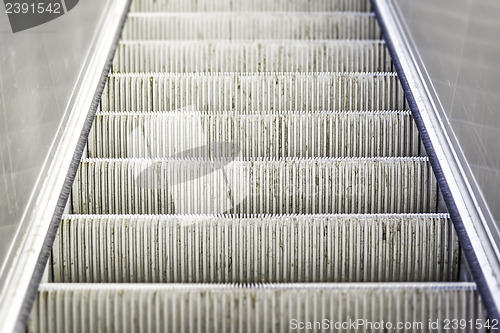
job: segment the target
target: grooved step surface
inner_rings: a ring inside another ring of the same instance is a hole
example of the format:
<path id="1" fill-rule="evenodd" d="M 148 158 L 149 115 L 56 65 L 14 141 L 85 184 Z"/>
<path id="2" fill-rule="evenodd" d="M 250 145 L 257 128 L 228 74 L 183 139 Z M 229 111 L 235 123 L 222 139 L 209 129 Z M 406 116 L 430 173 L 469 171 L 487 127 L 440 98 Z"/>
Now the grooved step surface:
<path id="1" fill-rule="evenodd" d="M 475 332 L 477 319 L 484 323 L 486 318 L 475 283 L 453 282 L 467 275 L 458 239 L 449 215 L 442 213 L 442 202 L 436 182 L 376 18 L 369 0 L 133 0 L 88 142 L 73 185 L 69 206 L 55 238 L 48 273 L 55 283 L 41 284 L 28 327 L 29 332 L 284 332 L 304 330 L 335 332 L 451 332 L 444 327 L 446 318 L 454 332 Z M 467 322 L 466 328 L 453 330 L 453 319 Z"/>
<path id="2" fill-rule="evenodd" d="M 264 110 L 270 113 L 280 111 L 306 111 L 311 112 L 357 110 L 406 110 L 407 106 L 403 90 L 395 73 L 263 73 L 259 74 L 245 73 L 195 74 L 167 74 L 144 73 L 140 74 L 111 74 L 101 100 L 101 110 L 118 112 L 137 111 L 229 111 L 242 114 L 254 111 Z"/>
<path id="3" fill-rule="evenodd" d="M 249 41 L 244 42 L 234 41 L 199 41 L 195 42 L 169 41 L 153 42 L 134 41 L 120 43 L 114 60 L 112 73 L 141 72 L 168 72 L 172 73 L 195 72 L 366 72 L 377 72 L 392 71 L 392 63 L 384 41 L 277 41 L 271 42 L 261 41 L 257 42 Z"/>
<path id="4" fill-rule="evenodd" d="M 271 114 L 264 112 L 256 112 L 244 115 L 240 115 L 229 112 L 186 112 L 145 113 L 97 113 L 89 138 L 88 149 L 88 157 L 123 158 L 177 157 L 182 158 L 198 157 L 207 158 L 240 157 L 244 158 L 263 157 L 363 157 L 392 156 L 415 156 L 424 154 L 417 129 L 409 112 L 344 112 L 340 113 L 320 112 L 312 114 L 304 112 L 278 112 Z"/>
<path id="5" fill-rule="evenodd" d="M 459 249 L 456 235 L 448 215 L 395 215 L 289 215 L 267 216 L 208 216 L 94 215 L 68 215 L 63 220 L 53 250 L 53 271 L 55 282 L 232 282 L 370 282 L 385 281 L 442 281 L 457 279 Z"/>
<path id="6" fill-rule="evenodd" d="M 208 12 L 213 11 L 217 12 L 224 11 L 255 11 L 264 12 L 268 11 L 285 12 L 312 12 L 316 11 L 323 12 L 346 11 L 355 12 L 365 12 L 371 9 L 370 0 L 360 0 L 356 1 L 350 0 L 275 0 L 271 1 L 267 0 L 168 0 L 136 0 L 132 2 L 131 12 L 189 12 L 204 11 Z"/>
<path id="7" fill-rule="evenodd" d="M 130 14 L 122 34 L 122 40 L 213 40 L 218 39 L 249 40 L 253 39 L 272 40 L 292 40 L 359 39 L 380 39 L 382 35 L 373 13 L 285 13 L 281 12 L 271 13 L 262 12 L 258 13 L 236 13 L 222 12 L 218 13 L 145 13 Z"/>
<path id="8" fill-rule="evenodd" d="M 208 160 L 204 159 L 110 160 L 88 159 L 81 163 L 73 188 L 73 212 L 77 214 L 218 214 L 227 212 L 260 214 L 265 213 L 287 214 L 294 213 L 410 213 L 437 212 L 437 194 L 436 181 L 431 171 L 427 158 L 378 158 L 374 159 L 276 159 L 236 160 L 230 159 Z"/>
<path id="9" fill-rule="evenodd" d="M 289 332 L 294 321 L 309 322 L 321 321 L 325 319 L 340 323 L 361 319 L 374 323 L 389 322 L 395 326 L 400 322 L 416 325 L 403 331 L 412 332 L 429 332 L 429 320 L 443 323 L 445 319 L 454 318 L 482 319 L 484 315 L 473 283 L 425 283 L 403 284 L 391 283 L 387 284 L 316 284 L 252 285 L 208 285 L 158 284 L 154 285 L 66 284 L 42 285 L 30 323 L 31 332 L 76 332 L 80 331 L 101 332 L 147 331 L 180 332 L 191 330 L 205 332 Z M 360 332 L 368 326 L 353 327 L 349 325 L 328 330 L 340 332 Z M 387 332 L 387 326 L 372 327 L 370 332 Z M 473 327 L 458 332 L 475 332 Z M 448 332 L 441 329 L 436 331 Z"/>

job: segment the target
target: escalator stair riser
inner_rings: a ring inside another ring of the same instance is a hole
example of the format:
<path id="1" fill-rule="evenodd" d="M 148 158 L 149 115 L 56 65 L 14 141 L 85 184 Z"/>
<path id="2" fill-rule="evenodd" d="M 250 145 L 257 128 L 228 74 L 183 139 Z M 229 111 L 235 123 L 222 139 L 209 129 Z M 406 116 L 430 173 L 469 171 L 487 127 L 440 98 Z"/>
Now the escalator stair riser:
<path id="1" fill-rule="evenodd" d="M 320 284 L 312 285 L 302 284 L 230 285 L 164 284 L 152 285 L 136 284 L 66 285 L 57 284 L 41 286 L 35 313 L 31 318 L 32 332 L 69 332 L 73 331 L 104 332 L 144 331 L 179 332 L 191 331 L 208 332 L 289 332 L 294 324 L 327 320 L 332 320 L 332 328 L 323 331 L 358 332 L 366 327 L 353 328 L 349 325 L 335 329 L 335 323 L 352 322 L 355 315 L 372 323 L 370 332 L 388 332 L 386 326 L 381 325 L 382 321 L 395 325 L 399 322 L 412 325 L 420 323 L 424 326 L 411 326 L 406 332 L 428 331 L 429 321 L 442 323 L 448 318 L 480 318 L 484 316 L 473 283 L 389 284 Z M 474 327 L 456 332 L 476 332 Z M 51 320 L 47 320 L 47 313 L 51 313 Z"/>
<path id="2" fill-rule="evenodd" d="M 373 13 L 286 13 L 278 12 L 276 13 L 140 13 L 131 13 L 128 18 L 122 34 L 122 41 L 139 40 L 252 40 L 258 39 L 265 40 L 315 40 L 338 39 L 381 39 L 381 31 Z"/>
<path id="3" fill-rule="evenodd" d="M 73 188 L 73 213 L 78 214 L 217 214 L 230 212 L 241 214 L 291 214 L 295 213 L 310 214 L 333 213 L 424 213 L 437 211 L 438 197 L 436 181 L 426 157 L 407 158 L 299 159 L 258 159 L 252 160 L 212 159 L 87 159 L 81 163 Z"/>
<path id="4" fill-rule="evenodd" d="M 403 90 L 395 73 L 256 73 L 178 74 L 138 73 L 136 74 L 118 74 L 110 75 L 101 100 L 101 111 L 125 112 L 134 111 L 230 111 L 241 114 L 258 111 L 273 113 L 287 111 L 300 111 L 313 113 L 327 111 L 408 110 Z"/>
<path id="5" fill-rule="evenodd" d="M 246 41 L 241 42 L 233 41 L 192 41 L 186 42 L 152 41 L 148 42 L 138 41 L 120 42 L 113 64 L 112 73 L 149 72 L 168 72 L 172 73 L 205 72 L 210 73 L 223 72 L 389 72 L 393 70 L 391 59 L 384 41 L 296 41 L 290 42 L 264 41 L 260 42 Z"/>
<path id="6" fill-rule="evenodd" d="M 371 9 L 370 0 L 360 0 L 356 1 L 350 0 L 316 0 L 312 1 L 296 0 L 276 0 L 272 1 L 264 0 L 179 0 L 160 1 L 154 0 L 136 0 L 132 2 L 131 12 L 204 12 L 219 12 L 224 11 L 239 12 L 248 12 L 252 11 L 265 12 L 291 12 L 295 11 L 300 12 L 333 12 L 337 11 L 356 12 L 366 12 Z"/>
<path id="7" fill-rule="evenodd" d="M 452 281 L 457 279 L 459 252 L 458 240 L 448 216 L 435 214 L 409 215 L 394 214 L 382 215 L 286 215 L 264 216 L 212 215 L 71 215 L 64 217 L 53 248 L 53 273 L 55 282 L 90 283 L 131 283 L 165 283 L 174 282 L 197 283 L 314 282 Z"/>
<path id="8" fill-rule="evenodd" d="M 92 158 L 160 158 L 165 157 L 192 158 L 217 158 L 300 157 L 366 157 L 419 156 L 425 153 L 420 141 L 417 129 L 409 112 L 325 112 L 312 114 L 304 112 L 282 112 L 271 114 L 264 112 L 256 112 L 252 114 L 236 115 L 231 112 L 204 112 L 186 111 L 153 113 L 143 112 L 114 113 L 110 112 L 97 114 L 89 137 L 88 148 L 88 156 Z"/>

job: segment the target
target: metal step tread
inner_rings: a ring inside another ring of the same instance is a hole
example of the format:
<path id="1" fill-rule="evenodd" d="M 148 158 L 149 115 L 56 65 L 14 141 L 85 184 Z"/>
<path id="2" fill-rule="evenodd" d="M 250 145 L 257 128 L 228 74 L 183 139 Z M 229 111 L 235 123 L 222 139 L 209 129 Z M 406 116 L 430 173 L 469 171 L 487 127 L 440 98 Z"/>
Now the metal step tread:
<path id="1" fill-rule="evenodd" d="M 428 328 L 429 320 L 433 321 L 454 318 L 469 318 L 475 323 L 476 318 L 484 320 L 485 316 L 481 308 L 475 284 L 471 283 L 425 283 L 343 284 L 262 284 L 253 285 L 183 284 L 42 284 L 30 322 L 31 331 L 45 330 L 50 332 L 79 331 L 107 332 L 112 331 L 184 331 L 189 329 L 212 332 L 288 332 L 296 322 L 321 322 L 326 318 L 331 320 L 333 330 L 336 322 L 341 323 L 364 318 L 368 322 L 380 324 L 367 330 L 378 332 L 387 332 L 387 327 L 380 322 L 395 324 L 399 322 L 411 323 L 407 331 L 416 331 Z M 337 330 L 355 332 L 367 328 L 363 326 L 349 326 L 345 329 L 337 328 Z M 463 331 L 472 332 L 475 327 Z"/>
<path id="2" fill-rule="evenodd" d="M 245 113 L 257 110 L 277 111 L 288 110 L 317 112 L 322 111 L 357 110 L 404 110 L 408 109 L 403 90 L 396 74 L 391 72 L 385 73 L 189 73 L 151 73 L 117 74 L 110 75 L 103 93 L 101 104 L 101 111 L 171 111 L 175 110 L 210 111 L 233 111 L 239 113 Z"/>
<path id="3" fill-rule="evenodd" d="M 54 282 L 137 282 L 141 283 L 202 282 L 220 283 L 235 282 L 333 282 L 394 281 L 452 281 L 457 279 L 459 254 L 458 240 L 448 214 L 395 214 L 331 215 L 118 215 L 64 215 L 53 249 L 53 270 Z"/>
<path id="4" fill-rule="evenodd" d="M 318 112 L 313 114 L 306 112 L 278 112 L 271 114 L 264 112 L 256 112 L 243 115 L 230 112 L 199 112 L 191 111 L 177 112 L 100 112 L 96 114 L 93 127 L 89 136 L 88 149 L 88 157 L 117 158 L 138 157 L 142 158 L 175 156 L 183 158 L 192 157 L 329 157 L 416 156 L 424 154 L 419 135 L 410 113 L 406 111 L 342 112 Z"/>
<path id="5" fill-rule="evenodd" d="M 119 44 L 112 68 L 112 73 L 141 72 L 295 72 L 377 72 L 393 70 L 391 59 L 384 41 L 299 41 L 290 41 L 152 41 L 126 41 Z"/>
<path id="6" fill-rule="evenodd" d="M 73 188 L 73 212 L 79 214 L 97 213 L 112 214 L 116 213 L 157 214 L 209 214 L 230 212 L 238 213 L 421 213 L 437 211 L 437 186 L 427 158 L 423 157 L 404 158 L 319 158 L 299 159 L 294 158 L 274 159 L 267 158 L 247 159 L 84 159 L 80 165 Z"/>
<path id="7" fill-rule="evenodd" d="M 198 12 L 237 11 L 257 11 L 261 12 L 272 11 L 280 11 L 289 12 L 293 11 L 306 12 L 312 12 L 317 11 L 321 12 L 330 11 L 368 11 L 372 8 L 369 0 L 360 0 L 356 1 L 350 0 L 317 0 L 313 1 L 295 0 L 276 0 L 272 1 L 264 0 L 220 0 L 216 1 L 212 0 L 171 0 L 167 1 L 149 0 L 136 0 L 132 2 L 131 12 Z"/>
<path id="8" fill-rule="evenodd" d="M 111 331 L 174 332 L 283 332 L 303 328 L 348 332 L 434 331 L 430 323 L 461 318 L 471 324 L 458 332 L 476 332 L 475 320 L 486 318 L 475 283 L 456 281 L 464 277 L 461 248 L 449 214 L 440 213 L 442 205 L 438 185 L 411 114 L 370 0 L 133 0 L 83 158 L 73 184 L 70 202 L 56 235 L 47 272 L 53 282 L 41 284 L 28 327 L 28 332 L 107 332 Z M 412 327 L 394 328 L 401 323 Z"/>
<path id="9" fill-rule="evenodd" d="M 382 35 L 374 14 L 370 13 L 344 12 L 313 13 L 301 12 L 230 12 L 204 13 L 159 13 L 129 13 L 122 35 L 122 40 L 174 40 L 235 39 L 239 40 L 270 39 L 303 39 L 312 40 L 339 39 L 380 39 Z"/>

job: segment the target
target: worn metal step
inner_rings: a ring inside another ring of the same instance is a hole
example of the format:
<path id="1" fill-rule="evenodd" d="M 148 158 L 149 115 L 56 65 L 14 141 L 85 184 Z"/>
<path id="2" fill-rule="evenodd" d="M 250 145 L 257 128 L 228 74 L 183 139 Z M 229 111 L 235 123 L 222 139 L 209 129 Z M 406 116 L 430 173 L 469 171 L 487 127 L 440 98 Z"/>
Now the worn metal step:
<path id="1" fill-rule="evenodd" d="M 459 328 L 454 332 L 476 332 L 476 318 L 483 324 L 486 317 L 481 307 L 478 294 L 473 283 L 403 283 L 343 284 L 263 284 L 253 285 L 181 284 L 41 284 L 30 323 L 30 332 L 127 332 L 131 331 L 150 332 L 184 332 L 188 331 L 211 332 L 288 332 L 309 325 L 310 329 L 341 332 L 358 332 L 362 331 L 377 332 L 397 331 L 397 325 L 404 325 L 399 331 L 414 332 L 450 332 L 444 328 L 445 320 L 466 318 L 466 329 Z M 428 327 L 436 321 L 439 328 L 434 330 Z"/>
<path id="2" fill-rule="evenodd" d="M 101 100 L 101 111 L 135 111 L 231 111 L 243 114 L 253 111 L 266 111 L 270 113 L 280 111 L 307 111 L 311 112 L 357 110 L 406 110 L 408 106 L 399 79 L 395 73 L 255 73 L 178 74 L 140 73 L 136 74 L 118 74 L 110 75 Z"/>
<path id="3" fill-rule="evenodd" d="M 114 60 L 112 73 L 142 72 L 166 72 L 173 73 L 196 72 L 378 72 L 393 71 L 392 62 L 384 41 L 349 41 L 340 41 L 226 41 L 174 41 L 129 41 L 120 43 Z"/>
<path id="4" fill-rule="evenodd" d="M 143 158 L 176 156 L 180 158 L 199 157 L 207 158 L 238 157 L 246 158 L 263 157 L 363 157 L 394 156 L 416 156 L 424 154 L 419 135 L 410 113 L 406 111 L 358 112 L 317 112 L 312 114 L 304 112 L 278 112 L 271 114 L 264 112 L 257 112 L 241 115 L 230 112 L 184 112 L 143 113 L 139 112 L 117 113 L 97 113 L 88 141 L 88 156 L 92 158 L 125 158 L 134 157 Z"/>
<path id="5" fill-rule="evenodd" d="M 138 282 L 142 283 L 189 282 L 219 283 L 225 282 L 352 282 L 411 281 L 453 281 L 457 279 L 459 252 L 458 240 L 448 215 L 374 215 L 277 215 L 273 216 L 169 215 L 69 215 L 64 217 L 54 244 L 52 270 L 55 282 Z"/>
<path id="6" fill-rule="evenodd" d="M 485 331 L 475 326 L 486 318 L 474 283 L 456 282 L 463 275 L 459 242 L 448 214 L 438 214 L 439 190 L 416 129 L 400 83 L 368 0 L 134 0 L 89 138 L 87 149 L 73 184 L 70 204 L 56 236 L 48 271 L 54 283 L 41 284 L 28 328 L 29 332 L 286 332 L 304 329 L 343 332 L 449 332 L 445 324 L 457 332 Z M 460 321 L 458 329 L 451 325 L 453 319 Z"/>
<path id="7" fill-rule="evenodd" d="M 248 12 L 244 13 L 232 12 L 221 12 L 217 13 L 130 13 L 122 34 L 122 40 L 231 40 L 253 40 L 257 39 L 266 40 L 274 39 L 287 40 L 297 39 L 312 40 L 341 39 L 381 39 L 382 35 L 373 13 L 353 13 L 349 12 L 321 13 Z"/>
<path id="8" fill-rule="evenodd" d="M 73 213 L 78 214 L 218 214 L 228 212 L 241 214 L 344 213 L 416 213 L 437 212 L 437 186 L 426 157 L 407 158 L 301 159 L 146 159 L 86 159 L 81 163 L 73 188 Z"/>
<path id="9" fill-rule="evenodd" d="M 212 0 L 136 0 L 132 2 L 131 11 L 136 12 L 195 12 L 199 11 L 203 12 L 240 11 L 246 12 L 251 11 L 268 12 L 266 11 L 277 12 L 313 12 L 317 11 L 322 12 L 345 11 L 354 12 L 363 12 L 370 11 L 371 7 L 369 0 L 360 0 L 356 1 L 350 0 L 316 0 L 312 1 L 298 0 L 220 0 L 216 1 Z"/>

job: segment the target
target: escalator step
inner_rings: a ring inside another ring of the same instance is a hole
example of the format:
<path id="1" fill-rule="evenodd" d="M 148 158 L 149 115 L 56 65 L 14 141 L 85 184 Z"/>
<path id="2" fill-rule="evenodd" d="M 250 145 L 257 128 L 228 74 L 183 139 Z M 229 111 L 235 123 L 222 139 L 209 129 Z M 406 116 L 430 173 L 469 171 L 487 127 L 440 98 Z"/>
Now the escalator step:
<path id="1" fill-rule="evenodd" d="M 163 215 L 71 215 L 64 217 L 53 249 L 53 266 L 54 282 L 92 283 L 115 282 L 163 283 L 170 282 L 238 283 L 259 282 L 371 282 L 394 281 L 448 281 L 457 279 L 459 248 L 457 238 L 448 215 L 373 215 L 279 215 L 273 216 Z"/>
<path id="2" fill-rule="evenodd" d="M 316 0 L 312 1 L 296 0 L 220 0 L 216 1 L 212 0 L 136 0 L 132 2 L 131 12 L 180 12 L 213 11 L 217 12 L 224 11 L 246 12 L 250 11 L 293 12 L 308 12 L 323 11 L 332 12 L 337 11 L 364 12 L 369 11 L 371 7 L 369 0 L 360 0 L 356 1 L 350 0 Z"/>
<path id="3" fill-rule="evenodd" d="M 281 12 L 271 13 L 262 12 L 234 13 L 227 12 L 225 13 L 131 13 L 128 17 L 122 36 L 122 41 L 133 40 L 227 40 L 233 39 L 244 40 L 258 39 L 269 40 L 276 39 L 285 40 L 300 39 L 315 40 L 338 39 L 379 39 L 383 36 L 373 13 L 350 13 L 345 12 L 327 13 L 285 13 Z"/>
<path id="4" fill-rule="evenodd" d="M 319 112 L 315 113 L 295 112 L 278 112 L 271 114 L 264 112 L 256 112 L 252 114 L 239 115 L 229 112 L 187 112 L 140 113 L 97 113 L 89 138 L 88 147 L 88 156 L 92 158 L 131 158 L 170 157 L 175 156 L 180 158 L 199 157 L 240 157 L 244 158 L 265 157 L 343 157 L 418 156 L 424 153 L 417 130 L 410 112 Z"/>
<path id="5" fill-rule="evenodd" d="M 73 213 L 78 214 L 216 214 L 225 213 L 250 214 L 375 213 L 414 213 L 437 212 L 437 186 L 427 158 L 423 157 L 407 158 L 295 159 L 181 159 L 88 159 L 82 160 L 73 188 Z"/>
<path id="6" fill-rule="evenodd" d="M 470 278 L 450 215 L 443 213 L 442 198 L 380 28 L 369 0 L 133 0 L 80 166 L 75 177 L 68 206 L 56 236 L 47 271 L 47 283 L 41 283 L 28 326 L 28 332 L 280 332 L 311 330 L 343 332 L 476 332 L 476 320 L 486 318 L 475 283 L 455 281 Z M 458 319 L 463 329 L 445 329 L 444 324 Z"/>
<path id="7" fill-rule="evenodd" d="M 325 72 L 384 72 L 393 70 L 390 56 L 384 41 L 343 41 L 295 41 L 291 42 L 263 41 L 258 42 L 248 41 L 244 42 L 228 41 L 178 41 L 174 42 L 166 41 L 132 41 L 120 43 L 113 64 L 113 73 L 142 72 L 168 72 L 172 73 L 195 72 Z"/>
<path id="8" fill-rule="evenodd" d="M 188 331 L 209 332 L 289 332 L 308 322 L 313 325 L 326 319 L 331 328 L 313 326 L 317 329 L 322 328 L 326 331 L 357 332 L 361 331 L 384 332 L 395 330 L 398 324 L 408 325 L 401 331 L 414 332 L 443 331 L 444 320 L 452 318 L 466 318 L 473 323 L 478 319 L 484 321 L 485 315 L 482 310 L 479 297 L 473 283 L 395 283 L 355 284 L 261 284 L 257 285 L 183 284 L 45 284 L 41 285 L 30 322 L 30 332 L 157 332 L 184 332 Z M 437 320 L 440 326 L 440 330 L 429 330 L 429 324 Z M 453 331 L 458 332 L 475 332 L 475 325 L 468 325 L 466 329 Z M 352 321 L 364 321 L 364 326 L 352 326 Z M 389 322 L 392 329 L 388 329 Z"/>
<path id="9" fill-rule="evenodd" d="M 228 111 L 243 114 L 254 111 L 264 110 L 270 113 L 281 111 L 302 111 L 317 112 L 321 111 L 406 110 L 407 106 L 403 90 L 395 73 L 265 73 L 256 74 L 250 73 L 186 74 L 143 74 L 118 74 L 110 75 L 102 97 L 101 110 L 122 112 L 133 111 Z"/>

